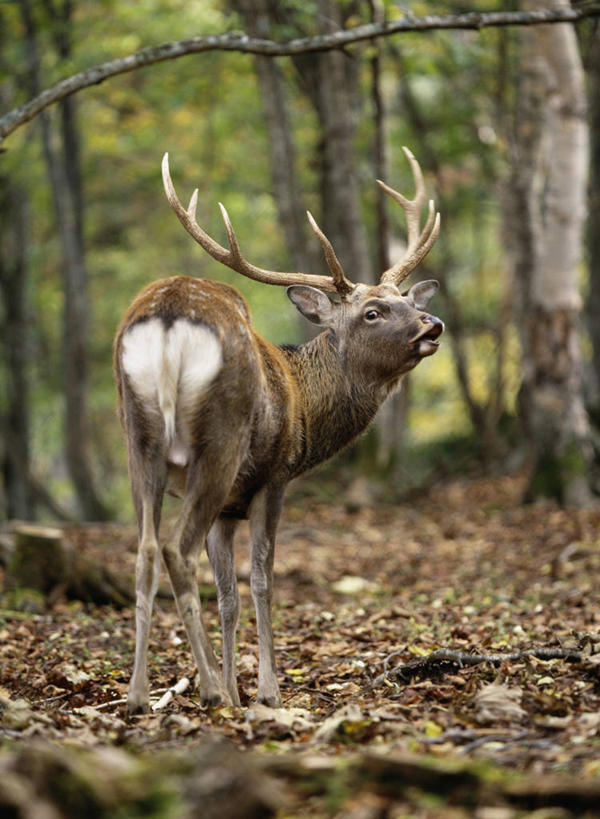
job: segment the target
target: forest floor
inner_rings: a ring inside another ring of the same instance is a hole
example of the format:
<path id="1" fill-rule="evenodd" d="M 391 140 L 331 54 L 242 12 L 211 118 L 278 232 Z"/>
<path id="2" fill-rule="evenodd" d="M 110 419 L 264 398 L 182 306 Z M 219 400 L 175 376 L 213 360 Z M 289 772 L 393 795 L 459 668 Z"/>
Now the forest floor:
<path id="1" fill-rule="evenodd" d="M 161 759 L 166 779 L 174 769 L 168 753 L 207 754 L 212 763 L 230 753 L 251 771 L 246 779 L 256 791 L 257 808 L 209 810 L 207 792 L 202 792 L 203 816 L 233 816 L 446 817 L 477 816 L 481 818 L 600 816 L 600 508 L 563 510 L 550 505 L 520 506 L 522 483 L 515 477 L 448 482 L 397 506 L 367 506 L 292 494 L 284 512 L 276 552 L 274 622 L 276 652 L 284 709 L 255 705 L 257 662 L 255 623 L 250 592 L 246 528 L 237 539 L 237 567 L 242 605 L 237 662 L 243 706 L 202 710 L 192 687 L 177 696 L 162 710 L 128 719 L 124 705 L 134 646 L 134 608 L 117 609 L 60 601 L 38 615 L 0 608 L 0 774 L 27 770 L 30 750 L 51 742 L 53 763 L 67 768 L 74 748 L 89 749 L 94 770 L 122 768 L 124 758 Z M 162 573 L 151 637 L 150 682 L 155 697 L 194 671 L 187 642 Z M 65 539 L 133 583 L 136 543 L 132 526 L 66 527 Z M 219 646 L 216 602 L 205 557 L 200 570 L 206 625 Z M 124 810 L 121 784 L 105 787 L 104 802 L 121 792 L 119 816 L 179 815 L 139 809 Z M 439 648 L 462 652 L 433 662 L 425 659 Z M 494 660 L 471 665 L 464 655 L 483 654 Z M 541 649 L 557 649 L 552 660 L 534 656 Z M 39 798 L 61 803 L 38 784 Z"/>

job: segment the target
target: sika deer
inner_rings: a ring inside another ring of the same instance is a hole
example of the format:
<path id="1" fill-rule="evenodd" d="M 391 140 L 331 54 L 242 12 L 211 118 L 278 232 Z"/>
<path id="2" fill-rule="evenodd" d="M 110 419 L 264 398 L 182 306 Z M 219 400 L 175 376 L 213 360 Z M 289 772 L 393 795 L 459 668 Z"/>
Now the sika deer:
<path id="1" fill-rule="evenodd" d="M 133 500 L 140 533 L 136 577 L 136 651 L 127 704 L 130 714 L 148 710 L 147 654 L 151 613 L 159 573 L 160 553 L 158 531 L 165 490 L 182 497 L 180 514 L 162 553 L 199 674 L 201 698 L 205 704 L 239 703 L 235 664 L 235 638 L 239 609 L 233 554 L 233 537 L 239 519 L 249 517 L 251 534 L 251 590 L 256 611 L 259 649 L 258 700 L 271 705 L 280 704 L 272 635 L 271 610 L 275 534 L 286 485 L 291 479 L 336 453 L 366 428 L 387 396 L 397 387 L 403 375 L 437 350 L 444 323 L 424 311 L 438 284 L 434 281 L 419 282 L 403 294 L 398 287 L 429 250 L 438 235 L 440 220 L 431 200 L 425 227 L 420 231 L 420 213 L 426 197 L 422 174 L 412 154 L 404 148 L 412 168 L 417 193 L 412 201 L 380 182 L 380 186 L 406 210 L 409 242 L 404 258 L 382 274 L 379 285 L 354 284 L 347 279 L 330 243 L 308 213 L 309 221 L 323 248 L 331 276 L 274 272 L 255 267 L 243 258 L 227 213 L 221 204 L 230 250 L 220 246 L 199 227 L 195 217 L 197 190 L 186 211 L 174 191 L 166 154 L 162 166 L 166 197 L 185 228 L 211 256 L 243 275 L 269 284 L 288 285 L 287 295 L 304 316 L 325 331 L 303 346 L 278 348 L 253 331 L 247 304 L 238 292 L 226 284 L 183 276 L 161 279 L 143 289 L 124 316 L 115 340 L 115 367 Z M 202 622 L 196 579 L 198 555 L 205 543 L 215 578 L 222 631 L 223 679 Z"/>

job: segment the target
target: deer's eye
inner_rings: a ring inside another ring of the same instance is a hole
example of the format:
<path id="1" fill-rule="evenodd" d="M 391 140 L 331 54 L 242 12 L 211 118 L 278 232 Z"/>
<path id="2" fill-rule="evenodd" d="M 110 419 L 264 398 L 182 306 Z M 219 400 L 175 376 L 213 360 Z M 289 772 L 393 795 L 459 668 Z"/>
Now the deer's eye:
<path id="1" fill-rule="evenodd" d="M 373 321 L 380 317 L 382 315 L 381 314 L 378 310 L 374 309 L 370 309 L 365 312 L 365 319 L 368 321 Z"/>

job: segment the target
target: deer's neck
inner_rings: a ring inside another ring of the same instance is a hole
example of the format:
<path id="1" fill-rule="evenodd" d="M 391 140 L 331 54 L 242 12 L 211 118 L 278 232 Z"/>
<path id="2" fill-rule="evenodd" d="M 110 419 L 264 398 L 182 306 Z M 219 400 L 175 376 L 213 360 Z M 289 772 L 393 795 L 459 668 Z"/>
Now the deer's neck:
<path id="1" fill-rule="evenodd" d="M 344 361 L 337 348 L 333 335 L 326 331 L 310 342 L 298 347 L 283 349 L 298 388 L 299 412 L 303 437 L 296 463 L 292 467 L 293 474 L 297 475 L 329 458 L 344 447 L 365 430 L 374 417 L 385 396 L 383 392 L 353 371 L 352 362 Z"/>

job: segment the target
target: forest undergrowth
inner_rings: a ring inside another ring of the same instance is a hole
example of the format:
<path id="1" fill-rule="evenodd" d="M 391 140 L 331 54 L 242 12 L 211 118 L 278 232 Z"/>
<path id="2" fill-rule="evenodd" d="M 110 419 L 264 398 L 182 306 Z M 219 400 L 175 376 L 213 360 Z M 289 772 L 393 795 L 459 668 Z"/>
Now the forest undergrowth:
<path id="1" fill-rule="evenodd" d="M 548 809 L 547 816 L 594 815 L 600 797 L 600 508 L 563 510 L 551 505 L 521 506 L 521 478 L 454 480 L 395 506 L 326 503 L 291 493 L 280 530 L 275 563 L 275 644 L 284 708 L 274 709 L 255 704 L 257 665 L 255 621 L 250 593 L 246 528 L 237 539 L 237 566 L 242 606 L 237 661 L 242 707 L 201 708 L 192 684 L 150 715 L 127 718 L 124 701 L 134 652 L 134 606 L 119 610 L 57 599 L 51 608 L 33 613 L 4 608 L 0 612 L 0 773 L 25 769 L 27 754 L 49 742 L 62 755 L 89 748 L 97 772 L 106 762 L 106 752 L 138 759 L 166 759 L 169 752 L 203 754 L 210 745 L 212 761 L 230 752 L 241 765 L 253 765 L 274 787 L 259 788 L 265 815 L 414 816 L 487 815 L 500 819 Z M 190 651 L 163 573 L 154 615 L 150 652 L 150 680 L 154 703 L 171 687 L 194 674 Z M 136 543 L 134 528 L 115 525 L 68 526 L 65 539 L 133 584 Z M 218 648 L 219 637 L 216 601 L 205 557 L 200 572 L 206 624 Z M 455 653 L 434 662 L 426 658 L 441 648 Z M 123 815 L 180 815 L 135 811 Z"/>

